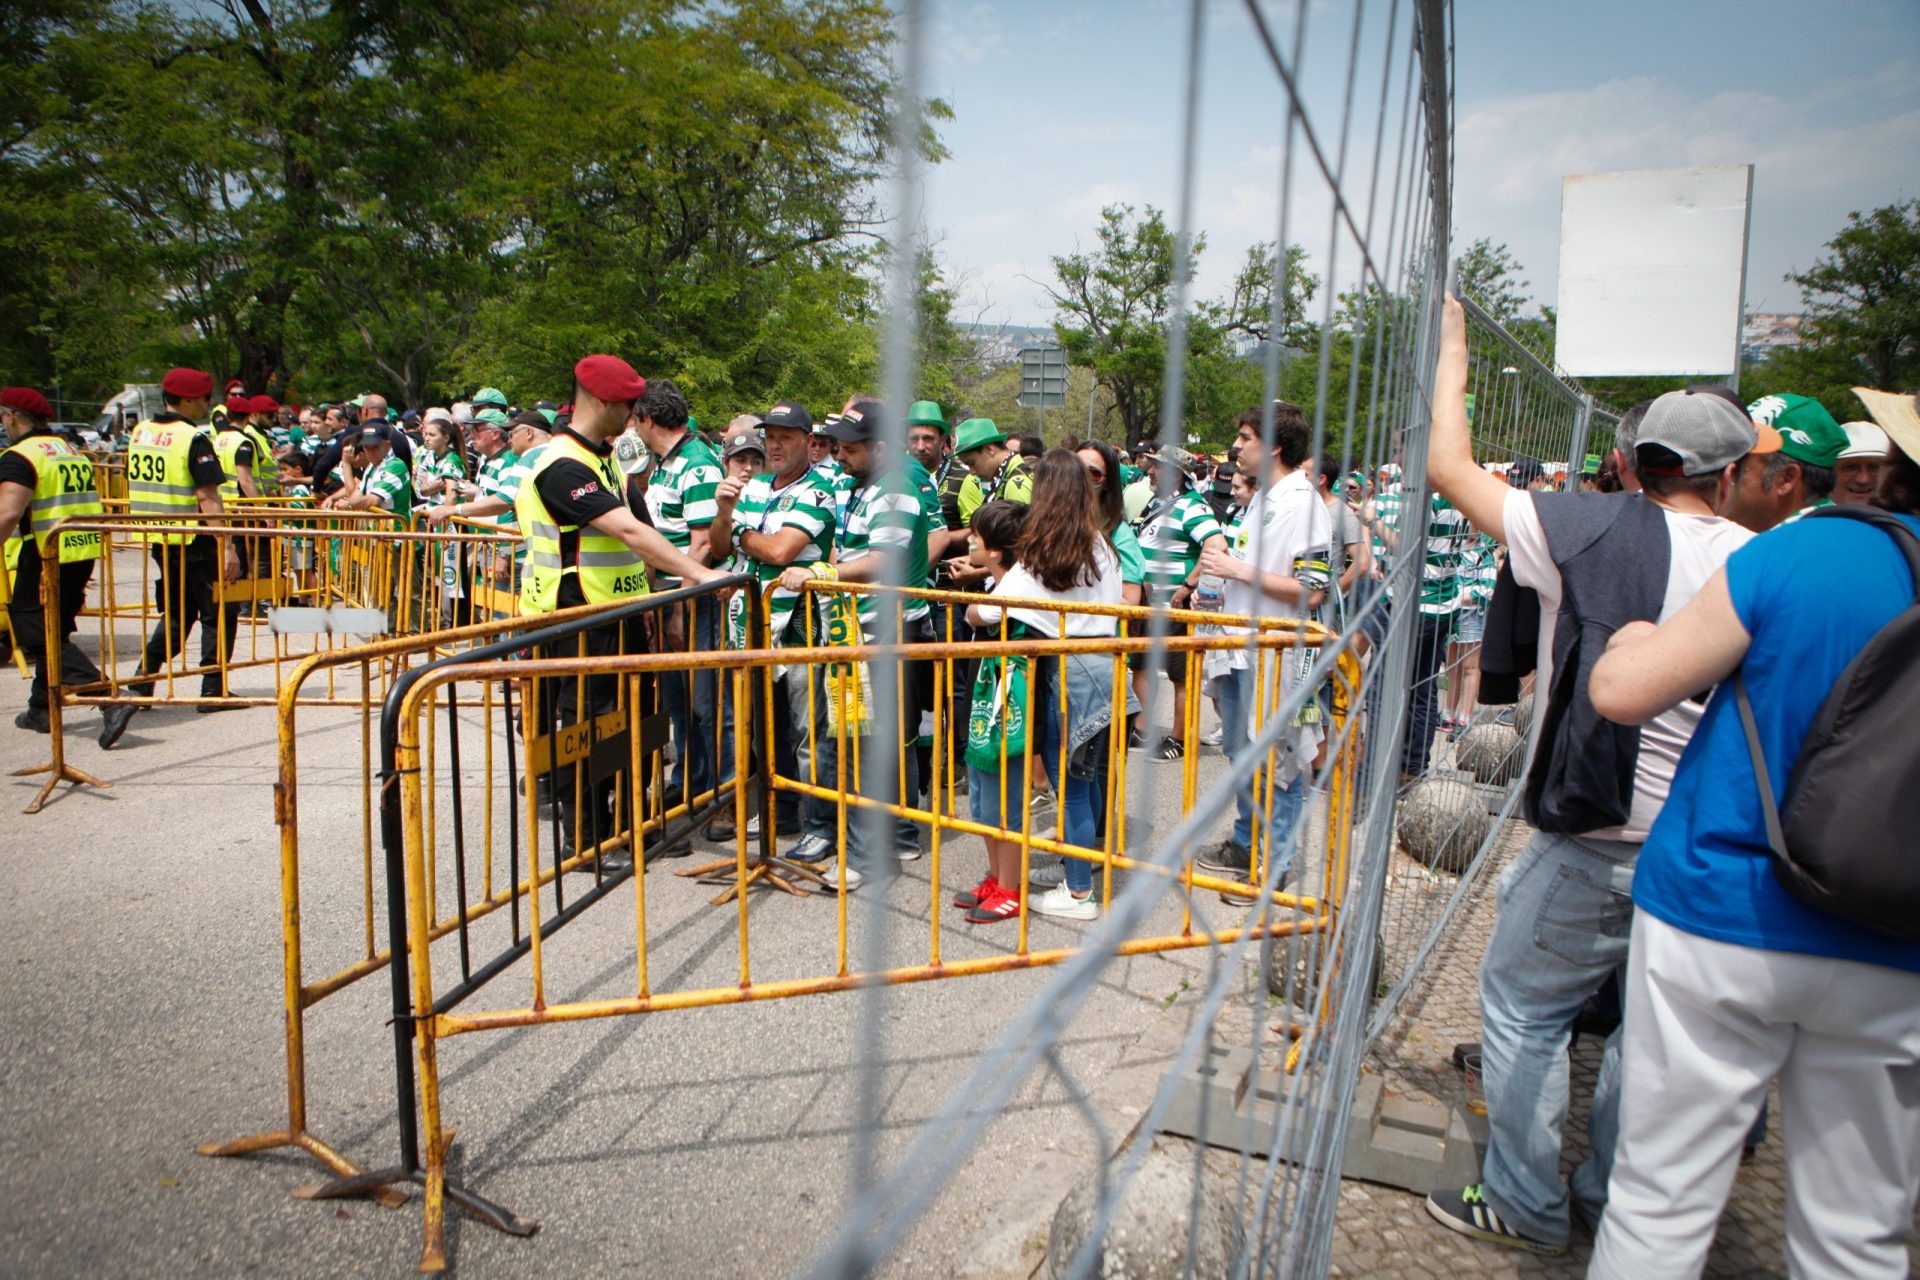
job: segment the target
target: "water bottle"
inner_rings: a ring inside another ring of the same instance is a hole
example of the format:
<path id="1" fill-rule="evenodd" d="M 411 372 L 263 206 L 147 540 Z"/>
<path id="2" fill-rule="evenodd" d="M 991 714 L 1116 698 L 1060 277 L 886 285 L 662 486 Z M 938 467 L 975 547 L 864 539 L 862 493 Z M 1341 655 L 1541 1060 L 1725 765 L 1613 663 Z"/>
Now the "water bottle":
<path id="1" fill-rule="evenodd" d="M 1218 575 L 1202 574 L 1197 580 L 1191 601 L 1191 607 L 1196 610 L 1219 611 L 1224 605 L 1224 579 Z"/>

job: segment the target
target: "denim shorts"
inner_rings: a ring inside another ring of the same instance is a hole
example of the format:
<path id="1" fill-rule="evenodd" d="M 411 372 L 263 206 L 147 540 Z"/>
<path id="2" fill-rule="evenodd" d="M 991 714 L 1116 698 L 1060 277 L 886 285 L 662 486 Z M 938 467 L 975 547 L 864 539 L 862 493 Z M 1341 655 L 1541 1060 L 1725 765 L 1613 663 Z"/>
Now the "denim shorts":
<path id="1" fill-rule="evenodd" d="M 996 771 L 982 770 L 968 764 L 968 795 L 971 820 L 984 825 L 1005 829 L 1007 825 L 1002 816 L 1000 774 Z M 1024 793 L 1025 778 L 1021 771 L 1025 761 L 1025 756 L 1009 756 L 1006 762 L 1008 773 L 1006 787 L 1007 807 L 1018 813 Z"/>
<path id="2" fill-rule="evenodd" d="M 1463 609 L 1456 615 L 1453 642 L 1461 644 L 1479 644 L 1483 639 L 1486 622 L 1486 610 L 1482 608 Z"/>

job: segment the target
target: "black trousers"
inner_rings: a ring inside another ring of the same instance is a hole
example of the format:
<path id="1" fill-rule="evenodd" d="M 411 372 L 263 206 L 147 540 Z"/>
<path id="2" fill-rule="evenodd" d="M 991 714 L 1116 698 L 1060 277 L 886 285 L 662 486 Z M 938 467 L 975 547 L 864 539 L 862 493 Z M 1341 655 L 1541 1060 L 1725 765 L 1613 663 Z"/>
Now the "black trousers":
<path id="1" fill-rule="evenodd" d="M 30 710 L 44 710 L 48 704 L 49 679 L 44 607 L 41 597 L 41 562 L 37 545 L 31 542 L 24 547 L 8 613 L 17 645 L 34 662 L 34 673 L 30 687 L 28 705 Z M 92 559 L 59 564 L 58 630 L 62 685 L 84 685 L 98 680 L 101 674 L 92 660 L 71 641 L 96 563 Z"/>
<path id="2" fill-rule="evenodd" d="M 1408 729 L 1402 756 L 1402 772 L 1423 776 L 1427 769 L 1434 736 L 1438 732 L 1440 719 L 1438 708 L 1439 677 L 1444 665 L 1448 641 L 1452 633 L 1453 615 L 1421 613 L 1416 620 L 1415 641 L 1410 679 Z"/>
<path id="3" fill-rule="evenodd" d="M 590 769 L 585 780 L 575 785 L 579 762 L 551 763 L 544 778 L 550 789 L 562 831 L 571 841 L 577 820 L 583 849 L 615 835 L 613 795 L 616 782 L 615 771 L 596 779 Z M 621 677 L 609 675 L 583 677 L 543 677 L 539 683 L 537 735 L 549 735 L 555 749 L 563 730 L 617 710 Z M 608 657 L 620 653 L 623 631 L 621 623 L 608 623 L 539 650 L 540 658 Z M 629 708 L 628 733 L 640 733 L 643 708 Z M 622 777 L 627 771 L 624 766 L 616 772 Z M 641 788 L 635 788 L 636 805 Z"/>
<path id="4" fill-rule="evenodd" d="M 158 571 L 154 596 L 162 613 L 145 646 L 140 670 L 143 676 L 163 671 L 184 649 L 186 641 L 196 623 L 201 626 L 199 666 L 210 669 L 202 675 L 200 697 L 222 696 L 219 666 L 223 638 L 225 652 L 231 656 L 237 632 L 239 609 L 235 604 L 222 609 L 216 604 L 216 583 L 220 567 L 214 539 L 201 534 L 185 544 L 155 543 L 149 550 Z M 151 696 L 155 681 L 144 679 L 129 683 L 129 690 L 140 696 Z"/>

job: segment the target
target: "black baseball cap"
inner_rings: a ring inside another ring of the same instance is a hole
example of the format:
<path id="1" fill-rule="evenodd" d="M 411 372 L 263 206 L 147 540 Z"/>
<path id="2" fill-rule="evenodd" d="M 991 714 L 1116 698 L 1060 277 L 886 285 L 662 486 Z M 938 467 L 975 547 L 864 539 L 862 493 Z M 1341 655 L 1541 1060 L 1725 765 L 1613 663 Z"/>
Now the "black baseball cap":
<path id="1" fill-rule="evenodd" d="M 777 403 L 762 416 L 762 425 L 766 428 L 780 428 L 811 432 L 814 422 L 808 411 L 798 404 L 793 402 L 782 401 Z"/>
<path id="2" fill-rule="evenodd" d="M 852 443 L 869 442 L 884 430 L 884 407 L 876 401 L 864 400 L 850 405 L 845 412 L 826 427 L 825 434 L 837 441 Z"/>

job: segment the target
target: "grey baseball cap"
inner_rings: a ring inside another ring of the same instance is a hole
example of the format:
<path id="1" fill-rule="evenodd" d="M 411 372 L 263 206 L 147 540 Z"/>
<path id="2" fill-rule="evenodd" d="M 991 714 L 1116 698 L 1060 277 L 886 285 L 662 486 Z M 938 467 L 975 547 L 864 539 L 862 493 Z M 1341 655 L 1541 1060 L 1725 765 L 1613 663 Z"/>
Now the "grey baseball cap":
<path id="1" fill-rule="evenodd" d="M 1721 395 L 1689 390 L 1667 392 L 1653 401 L 1639 427 L 1635 448 L 1660 445 L 1680 458 L 1677 474 L 1690 477 L 1714 473 L 1750 453 L 1767 453 L 1779 450 L 1782 438 L 1772 427 L 1756 425 L 1737 407 Z M 1638 470 L 1645 474 L 1663 474 L 1641 462 Z"/>

